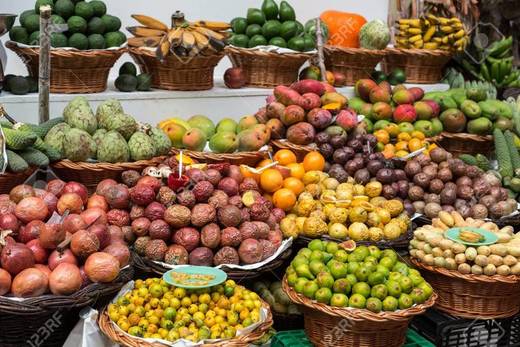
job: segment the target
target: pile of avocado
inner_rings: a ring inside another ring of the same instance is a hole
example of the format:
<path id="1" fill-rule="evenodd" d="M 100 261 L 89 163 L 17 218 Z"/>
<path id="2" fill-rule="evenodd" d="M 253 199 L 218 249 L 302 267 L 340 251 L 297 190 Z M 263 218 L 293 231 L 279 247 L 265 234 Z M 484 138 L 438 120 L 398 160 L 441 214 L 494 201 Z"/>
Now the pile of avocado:
<path id="1" fill-rule="evenodd" d="M 382 71 L 378 70 L 374 70 L 371 75 L 372 79 L 378 84 L 384 81 L 388 82 L 392 85 L 396 85 L 400 84 L 405 83 L 406 79 L 406 74 L 403 70 L 399 68 L 395 68 L 388 74 Z"/>
<path id="2" fill-rule="evenodd" d="M 310 21 L 304 26 L 296 20 L 295 12 L 292 6 L 286 1 L 281 1 L 279 7 L 274 0 L 264 0 L 260 9 L 254 8 L 249 8 L 247 12 L 247 18 L 239 17 L 235 18 L 231 21 L 231 25 L 233 34 L 229 41 L 230 44 L 237 47 L 250 48 L 258 46 L 272 45 L 297 51 L 309 51 L 315 49 L 316 45 L 315 34 L 315 26 L 314 21 Z M 325 38 L 324 43 L 328 35 L 328 30 L 322 22 L 322 31 Z"/>
<path id="3" fill-rule="evenodd" d="M 119 75 L 115 82 L 115 86 L 119 91 L 126 92 L 143 91 L 147 91 L 151 90 L 151 75 L 147 73 L 142 73 L 138 75 L 136 66 L 130 62 L 126 62 L 119 68 Z"/>
<path id="4" fill-rule="evenodd" d="M 38 92 L 38 83 L 37 79 L 31 76 L 18 76 L 9 74 L 4 77 L 2 89 L 16 95 L 25 95 L 29 93 L 34 93 Z"/>
<path id="5" fill-rule="evenodd" d="M 29 45 L 39 45 L 40 34 L 39 29 L 39 8 L 43 5 L 50 5 L 52 9 L 52 13 L 51 20 L 53 24 L 59 25 L 66 24 L 69 30 L 62 32 L 53 32 L 51 35 L 51 47 L 72 47 L 80 50 L 95 49 L 103 49 L 113 47 L 118 47 L 126 42 L 126 35 L 119 30 L 121 27 L 121 22 L 119 18 L 107 14 L 106 6 L 104 2 L 100 0 L 85 1 L 71 0 L 37 0 L 34 9 L 26 10 L 19 16 L 20 26 L 14 26 L 10 31 L 10 40 Z"/>

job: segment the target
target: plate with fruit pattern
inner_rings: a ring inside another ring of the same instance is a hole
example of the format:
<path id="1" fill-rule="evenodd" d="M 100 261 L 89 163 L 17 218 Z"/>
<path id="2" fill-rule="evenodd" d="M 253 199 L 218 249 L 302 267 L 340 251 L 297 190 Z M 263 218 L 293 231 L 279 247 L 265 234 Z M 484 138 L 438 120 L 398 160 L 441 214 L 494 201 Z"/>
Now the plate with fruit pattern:
<path id="1" fill-rule="evenodd" d="M 217 285 L 224 282 L 227 278 L 227 274 L 223 271 L 219 269 L 211 267 L 186 265 L 187 266 L 180 266 L 164 273 L 163 277 L 164 281 L 173 286 L 190 289 L 205 288 Z"/>
<path id="2" fill-rule="evenodd" d="M 492 232 L 482 228 L 470 227 L 455 227 L 445 231 L 445 237 L 455 242 L 467 245 L 474 246 L 481 246 L 495 244 L 498 240 L 498 236 Z"/>

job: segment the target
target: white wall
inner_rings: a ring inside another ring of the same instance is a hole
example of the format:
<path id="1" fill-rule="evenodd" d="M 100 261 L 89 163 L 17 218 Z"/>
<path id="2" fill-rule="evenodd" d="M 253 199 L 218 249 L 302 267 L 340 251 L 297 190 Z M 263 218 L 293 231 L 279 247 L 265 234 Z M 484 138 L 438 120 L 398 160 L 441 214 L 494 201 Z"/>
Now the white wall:
<path id="1" fill-rule="evenodd" d="M 262 0 L 192 0 L 188 1 L 168 0 L 105 0 L 110 14 L 118 16 L 122 21 L 123 27 L 137 25 L 130 15 L 137 13 L 153 16 L 169 24 L 171 14 L 177 10 L 183 11 L 189 20 L 202 19 L 224 21 L 230 21 L 233 17 L 245 16 L 248 7 L 260 7 Z M 358 13 L 364 16 L 369 20 L 376 19 L 386 20 L 389 0 L 288 0 L 295 9 L 298 20 L 304 23 L 309 19 L 317 16 L 323 11 L 329 9 Z M 19 14 L 24 10 L 34 7 L 35 0 L 0 0 L 0 13 L 10 13 Z M 26 70 L 18 57 L 8 50 L 8 60 L 7 73 L 20 74 L 27 74 Z M 228 59 L 223 59 L 216 72 L 217 76 L 221 76 L 229 64 Z M 129 56 L 125 56 L 117 63 L 116 67 L 126 60 L 130 60 Z M 2 42 L 8 40 L 8 36 L 4 35 Z M 118 71 L 114 68 L 113 75 Z"/>

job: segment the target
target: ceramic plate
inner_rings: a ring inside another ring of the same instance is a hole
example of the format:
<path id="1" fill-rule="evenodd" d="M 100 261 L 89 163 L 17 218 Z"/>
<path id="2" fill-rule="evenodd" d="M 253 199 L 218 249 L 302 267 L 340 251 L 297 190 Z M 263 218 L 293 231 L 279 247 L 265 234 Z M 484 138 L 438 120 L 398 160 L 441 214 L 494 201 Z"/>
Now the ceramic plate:
<path id="1" fill-rule="evenodd" d="M 184 266 L 174 269 L 168 271 L 163 275 L 163 279 L 169 284 L 178 287 L 190 289 L 204 288 L 214 286 L 224 282 L 227 278 L 227 274 L 223 271 L 217 268 L 202 266 Z"/>
<path id="2" fill-rule="evenodd" d="M 445 232 L 445 237 L 455 242 L 467 245 L 476 246 L 490 245 L 495 243 L 498 241 L 498 237 L 494 233 L 489 231 L 485 229 L 473 227 L 457 227 L 449 229 Z M 460 239 L 459 235 L 462 230 L 472 231 L 479 234 L 483 236 L 484 240 L 480 242 L 472 243 L 474 242 L 468 242 Z"/>

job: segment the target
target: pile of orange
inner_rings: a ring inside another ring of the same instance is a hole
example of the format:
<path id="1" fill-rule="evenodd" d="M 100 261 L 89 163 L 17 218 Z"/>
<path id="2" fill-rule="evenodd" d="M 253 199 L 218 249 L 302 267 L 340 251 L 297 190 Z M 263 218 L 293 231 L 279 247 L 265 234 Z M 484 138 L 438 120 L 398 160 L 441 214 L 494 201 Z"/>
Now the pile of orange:
<path id="1" fill-rule="evenodd" d="M 291 150 L 285 149 L 281 149 L 274 154 L 273 159 L 264 159 L 257 165 L 257 169 L 264 167 L 276 161 L 277 165 L 264 170 L 259 174 L 251 172 L 246 166 L 242 165 L 241 170 L 243 176 L 255 179 L 265 193 L 264 196 L 272 201 L 275 207 L 283 209 L 285 211 L 290 211 L 295 204 L 299 195 L 306 189 L 302 179 L 306 172 L 311 171 L 323 171 L 325 164 L 325 159 L 319 152 L 315 151 L 308 153 L 304 158 L 302 162 L 298 162 L 297 156 Z"/>
<path id="2" fill-rule="evenodd" d="M 377 146 L 378 151 L 382 152 L 387 159 L 395 157 L 403 157 L 411 153 L 424 148 L 426 153 L 427 153 L 437 145 L 433 144 L 430 144 L 423 133 L 419 131 L 405 132 L 401 132 L 396 136 L 395 143 L 391 143 L 391 135 L 386 130 L 382 129 L 374 132 L 374 135 L 378 141 Z"/>

